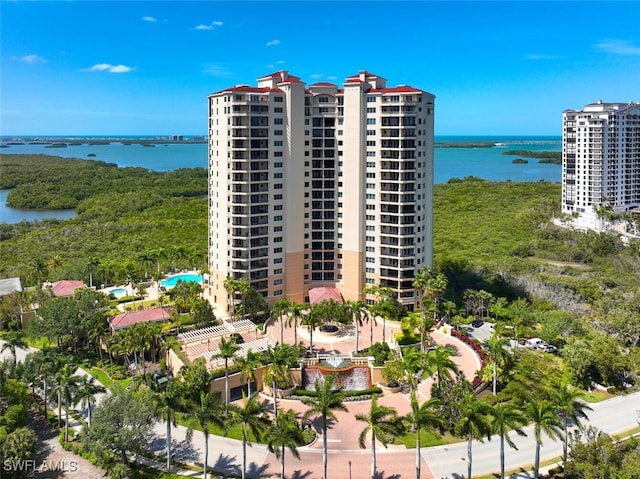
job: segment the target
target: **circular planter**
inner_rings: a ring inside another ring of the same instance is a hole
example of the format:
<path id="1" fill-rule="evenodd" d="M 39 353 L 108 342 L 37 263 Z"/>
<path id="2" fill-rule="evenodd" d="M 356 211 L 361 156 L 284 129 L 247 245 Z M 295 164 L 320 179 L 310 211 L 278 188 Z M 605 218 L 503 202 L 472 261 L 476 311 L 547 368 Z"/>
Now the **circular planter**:
<path id="1" fill-rule="evenodd" d="M 399 385 L 394 387 L 391 387 L 383 383 L 377 383 L 377 386 L 380 387 L 383 393 L 383 396 L 385 396 L 397 393 L 401 391 L 402 387 L 402 386 Z"/>
<path id="2" fill-rule="evenodd" d="M 285 389 L 276 388 L 276 397 L 280 399 L 288 397 L 292 395 L 295 390 L 295 386 Z M 273 397 L 273 390 L 269 385 L 263 384 L 263 390 L 264 394 L 269 395 L 267 396 Z"/>
<path id="3" fill-rule="evenodd" d="M 336 336 L 340 333 L 340 329 L 338 326 L 329 324 L 325 324 L 317 328 L 316 331 L 321 334 L 327 336 Z"/>

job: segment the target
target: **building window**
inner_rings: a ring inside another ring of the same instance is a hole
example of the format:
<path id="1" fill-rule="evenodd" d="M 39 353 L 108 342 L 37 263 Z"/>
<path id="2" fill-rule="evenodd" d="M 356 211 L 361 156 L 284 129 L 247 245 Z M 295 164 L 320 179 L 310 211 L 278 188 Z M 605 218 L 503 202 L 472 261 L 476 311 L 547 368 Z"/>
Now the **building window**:
<path id="1" fill-rule="evenodd" d="M 365 236 L 365 241 L 369 242 L 373 242 L 375 241 L 375 237 L 371 236 Z"/>
<path id="2" fill-rule="evenodd" d="M 281 140 L 275 140 L 274 142 L 274 146 L 279 147 L 283 146 L 283 141 Z"/>
<path id="3" fill-rule="evenodd" d="M 274 165 L 275 168 L 281 168 L 283 167 L 283 163 L 281 162 L 275 162 Z"/>
<path id="4" fill-rule="evenodd" d="M 277 125 L 282 125 L 283 123 L 283 119 L 281 118 L 274 118 L 274 124 Z"/>
<path id="5" fill-rule="evenodd" d="M 277 247 L 279 248 L 274 248 L 273 253 L 274 251 L 274 254 L 282 253 L 283 252 L 283 248 L 281 247 Z"/>
<path id="6" fill-rule="evenodd" d="M 367 140 L 366 142 L 366 146 L 372 146 L 372 147 L 377 145 L 375 140 Z"/>
<path id="7" fill-rule="evenodd" d="M 365 268 L 365 272 L 368 273 L 373 274 L 375 273 L 375 269 L 373 268 Z"/>
<path id="8" fill-rule="evenodd" d="M 376 131 L 374 130 L 366 130 L 366 135 L 371 136 L 376 134 Z"/>
<path id="9" fill-rule="evenodd" d="M 279 172 L 280 173 L 275 173 L 274 176 L 275 179 L 279 179 L 283 178 L 283 173 Z"/>
<path id="10" fill-rule="evenodd" d="M 369 189 L 373 189 L 375 188 L 375 184 L 373 183 L 366 183 L 366 188 Z"/>
<path id="11" fill-rule="evenodd" d="M 283 102 L 283 97 L 279 96 L 275 96 L 277 97 L 274 97 L 274 101 L 277 102 Z"/>
<path id="12" fill-rule="evenodd" d="M 281 194 L 277 194 L 275 195 L 274 196 L 274 200 L 281 200 L 283 199 L 283 195 Z"/>
<path id="13" fill-rule="evenodd" d="M 283 216 L 281 215 L 277 215 L 275 216 L 274 217 L 274 221 L 281 221 L 283 220 Z"/>
<path id="14" fill-rule="evenodd" d="M 367 151 L 366 154 L 367 157 L 374 157 L 376 156 L 376 152 L 374 151 Z M 372 166 L 375 166 L 375 164 L 372 164 Z"/>
<path id="15" fill-rule="evenodd" d="M 283 262 L 283 258 L 274 258 L 274 264 L 282 264 Z"/>
<path id="16" fill-rule="evenodd" d="M 283 108 L 281 107 L 274 107 L 274 113 L 283 113 Z"/>
<path id="17" fill-rule="evenodd" d="M 274 286 L 278 286 L 283 284 L 283 280 L 282 278 L 278 278 L 273 281 L 273 284 Z"/>
<path id="18" fill-rule="evenodd" d="M 366 231 L 375 231 L 375 225 L 366 225 Z"/>
<path id="19" fill-rule="evenodd" d="M 371 200 L 375 199 L 375 194 L 371 194 L 370 193 L 366 194 L 366 199 L 371 199 Z"/>
<path id="20" fill-rule="evenodd" d="M 367 172 L 366 175 L 367 178 L 370 178 L 375 179 L 376 177 L 376 173 L 374 172 Z"/>
<path id="21" fill-rule="evenodd" d="M 374 118 L 367 118 L 366 123 L 369 125 L 375 125 L 376 123 L 376 119 Z"/>
<path id="22" fill-rule="evenodd" d="M 282 274 L 283 270 L 282 268 L 276 268 L 278 269 L 274 269 L 274 275 Z"/>
<path id="23" fill-rule="evenodd" d="M 375 166 L 375 162 L 366 162 L 366 167 L 369 168 L 374 168 Z"/>
<path id="24" fill-rule="evenodd" d="M 274 135 L 277 136 L 282 136 L 283 134 L 283 130 L 274 130 Z"/>
<path id="25" fill-rule="evenodd" d="M 367 107 L 366 110 L 367 113 L 374 113 L 376 112 L 376 108 L 374 107 Z"/>
<path id="26" fill-rule="evenodd" d="M 279 232 L 283 231 L 283 227 L 281 226 L 275 226 L 274 228 L 274 232 Z"/>
<path id="27" fill-rule="evenodd" d="M 368 96 L 367 99 L 367 103 L 375 103 L 376 101 L 376 97 L 372 96 Z"/>

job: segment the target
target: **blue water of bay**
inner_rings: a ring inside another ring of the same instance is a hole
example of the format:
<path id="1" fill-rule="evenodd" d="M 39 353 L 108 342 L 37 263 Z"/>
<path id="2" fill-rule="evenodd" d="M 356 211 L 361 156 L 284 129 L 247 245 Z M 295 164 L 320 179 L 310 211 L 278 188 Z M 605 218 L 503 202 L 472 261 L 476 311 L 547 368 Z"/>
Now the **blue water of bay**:
<path id="1" fill-rule="evenodd" d="M 554 136 L 442 136 L 435 138 L 436 143 L 461 142 L 489 142 L 497 146 L 489 147 L 435 148 L 434 169 L 434 183 L 444 183 L 453 178 L 461 178 L 473 176 L 492 181 L 504 181 L 509 180 L 518 182 L 541 181 L 561 182 L 561 165 L 539 163 L 537 158 L 527 158 L 528 164 L 515 164 L 511 161 L 519 156 L 503 155 L 506 150 L 551 151 L 561 151 L 561 138 Z M 38 154 L 103 161 L 109 163 L 114 163 L 121 167 L 140 167 L 157 171 L 169 171 L 181 168 L 203 167 L 207 168 L 207 143 L 183 143 L 157 144 L 153 146 L 143 146 L 139 144 L 126 145 L 116 141 L 106 145 L 90 145 L 84 142 L 80 145 L 70 145 L 64 148 L 49 148 L 42 144 L 30 144 L 26 142 L 20 145 L 10 145 L 0 149 L 1 154 Z M 54 217 L 65 218 L 73 216 L 73 212 L 56 212 L 52 215 L 49 211 L 14 210 L 6 206 L 6 192 L 2 191 L 0 197 L 0 222 L 15 223 L 24 220 L 34 220 Z M 66 140 L 60 137 L 61 143 Z"/>

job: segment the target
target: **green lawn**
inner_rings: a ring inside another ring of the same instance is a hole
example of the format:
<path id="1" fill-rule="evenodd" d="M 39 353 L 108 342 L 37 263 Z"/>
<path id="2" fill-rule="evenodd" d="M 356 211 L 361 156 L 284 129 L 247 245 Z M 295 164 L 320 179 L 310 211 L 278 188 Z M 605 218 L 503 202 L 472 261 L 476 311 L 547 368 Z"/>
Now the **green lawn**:
<path id="1" fill-rule="evenodd" d="M 452 434 L 447 433 L 441 436 L 435 434 L 424 430 L 421 430 L 421 447 L 429 447 L 461 442 L 461 439 L 451 435 Z M 409 449 L 415 448 L 416 437 L 416 433 L 408 433 L 396 438 L 395 444 L 402 445 Z"/>

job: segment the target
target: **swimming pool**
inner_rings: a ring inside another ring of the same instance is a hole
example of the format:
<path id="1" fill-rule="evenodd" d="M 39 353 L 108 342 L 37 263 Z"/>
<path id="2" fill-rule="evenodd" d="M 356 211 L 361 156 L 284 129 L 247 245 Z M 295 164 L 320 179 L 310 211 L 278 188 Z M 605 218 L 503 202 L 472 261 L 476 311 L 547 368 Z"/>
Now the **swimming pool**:
<path id="1" fill-rule="evenodd" d="M 194 282 L 202 285 L 203 281 L 203 276 L 201 275 L 190 273 L 182 273 L 170 277 L 164 280 L 160 281 L 160 285 L 166 288 L 171 288 L 175 286 L 178 281 L 190 282 Z"/>
<path id="2" fill-rule="evenodd" d="M 127 292 L 125 288 L 114 288 L 109 291 L 110 294 L 119 295 L 126 294 L 126 292 Z"/>

